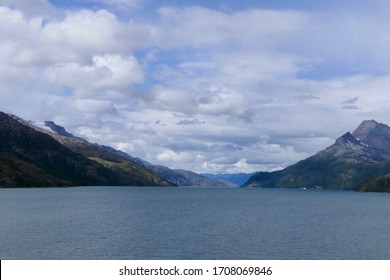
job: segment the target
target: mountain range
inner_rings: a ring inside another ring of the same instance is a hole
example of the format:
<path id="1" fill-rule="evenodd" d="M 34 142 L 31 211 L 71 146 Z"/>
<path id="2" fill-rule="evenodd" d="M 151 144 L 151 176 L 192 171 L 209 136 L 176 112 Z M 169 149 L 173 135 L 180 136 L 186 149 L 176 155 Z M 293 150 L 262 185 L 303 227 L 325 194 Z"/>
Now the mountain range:
<path id="1" fill-rule="evenodd" d="M 352 133 L 348 132 L 337 139 L 334 144 L 310 157 L 288 167 L 282 170 L 271 172 L 259 172 L 252 176 L 243 186 L 248 187 L 279 188 L 334 189 L 366 191 L 379 190 L 383 191 L 385 188 L 374 187 L 380 182 L 390 182 L 389 177 L 374 178 L 390 173 L 390 127 L 374 120 L 368 120 L 362 122 Z"/>
<path id="2" fill-rule="evenodd" d="M 232 186 L 227 182 L 210 179 L 189 171 L 177 171 L 161 166 L 157 166 L 110 147 L 97 144 L 93 144 L 82 138 L 74 136 L 63 127 L 58 125 L 51 121 L 47 121 L 40 125 L 26 121 L 14 115 L 10 115 L 0 112 L 0 186 L 7 187 L 94 186 L 175 186 L 179 185 Z"/>
<path id="3" fill-rule="evenodd" d="M 197 174 L 191 171 L 178 169 L 174 170 L 160 165 L 155 165 L 108 146 L 93 144 L 84 139 L 67 132 L 65 128 L 56 124 L 52 121 L 47 121 L 41 124 L 26 121 L 16 116 L 0 112 L 0 187 L 33 187 L 96 186 L 209 186 L 232 187 L 241 184 L 245 187 L 280 188 L 326 189 L 390 192 L 390 127 L 374 120 L 363 121 L 352 133 L 348 132 L 337 139 L 334 144 L 310 157 L 278 171 L 270 172 L 258 172 L 254 174 Z"/>
<path id="4" fill-rule="evenodd" d="M 233 174 L 229 173 L 219 174 L 201 173 L 202 176 L 215 180 L 222 180 L 230 182 L 233 184 L 240 185 L 244 184 L 251 176 L 255 174 L 256 173 L 237 173 Z"/>

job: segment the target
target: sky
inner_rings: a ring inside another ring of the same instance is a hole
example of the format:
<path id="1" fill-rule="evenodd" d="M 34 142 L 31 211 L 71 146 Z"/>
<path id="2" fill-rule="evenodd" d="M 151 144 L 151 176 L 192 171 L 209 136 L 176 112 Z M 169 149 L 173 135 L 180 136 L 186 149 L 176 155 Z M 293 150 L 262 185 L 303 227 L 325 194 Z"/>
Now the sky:
<path id="1" fill-rule="evenodd" d="M 77 0 L 67 1 L 51 0 L 0 0 L 0 110 L 38 123 L 51 119 L 73 134 L 85 138 L 91 142 L 108 145 L 155 164 L 202 173 L 230 173 L 278 170 L 305 158 L 334 143 L 335 139 L 348 131 L 353 131 L 363 120 L 373 119 L 390 125 L 390 2 L 386 0 L 359 1 L 347 0 L 314 1 L 310 0 L 287 1 L 279 0 L 216 1 L 172 0 Z"/>

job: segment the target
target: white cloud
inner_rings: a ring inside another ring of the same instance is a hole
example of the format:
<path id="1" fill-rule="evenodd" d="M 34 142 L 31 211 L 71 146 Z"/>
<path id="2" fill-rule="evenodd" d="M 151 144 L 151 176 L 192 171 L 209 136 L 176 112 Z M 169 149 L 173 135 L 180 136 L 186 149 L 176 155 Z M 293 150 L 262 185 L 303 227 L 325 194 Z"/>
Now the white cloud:
<path id="1" fill-rule="evenodd" d="M 302 12 L 288 11 L 283 12 L 268 10 L 252 10 L 233 13 L 230 14 L 204 8 L 192 6 L 194 7 L 175 8 L 173 7 L 163 7 L 158 10 L 161 20 L 158 26 L 152 27 L 152 34 L 157 43 L 167 48 L 189 46 L 190 47 L 200 47 L 223 44 L 244 45 L 263 47 L 272 47 L 286 35 L 299 29 L 307 23 L 308 19 L 307 14 Z"/>
<path id="2" fill-rule="evenodd" d="M 187 152 L 185 153 L 177 153 L 171 150 L 166 150 L 161 153 L 157 155 L 157 159 L 161 162 L 165 162 L 172 163 L 172 162 L 177 163 L 186 163 L 192 160 L 193 158 L 192 154 Z"/>
<path id="3" fill-rule="evenodd" d="M 0 109 L 31 119 L 41 120 L 53 119 L 74 134 L 85 137 L 92 141 L 122 149 L 138 157 L 175 168 L 183 168 L 201 172 L 234 172 L 278 169 L 295 162 L 331 144 L 334 139 L 349 130 L 353 130 L 362 120 L 375 118 L 379 121 L 389 124 L 390 85 L 388 19 L 386 12 L 377 17 L 361 12 L 355 14 L 337 13 L 311 13 L 307 11 L 249 9 L 241 11 L 224 12 L 203 7 L 163 7 L 143 18 L 120 17 L 118 9 L 124 5 L 128 9 L 142 9 L 144 2 L 115 0 L 89 1 L 101 10 L 89 10 L 86 4 L 83 9 L 57 10 L 53 13 L 47 1 L 37 1 L 37 11 L 27 12 L 30 1 L 2 1 L 0 9 Z"/>
<path id="4" fill-rule="evenodd" d="M 112 53 L 117 53 L 130 52 L 144 43 L 148 35 L 142 26 L 139 26 L 133 22 L 120 22 L 114 14 L 104 10 L 92 11 L 84 10 L 78 11 L 69 11 L 65 13 L 65 18 L 61 20 L 54 20 L 49 22 L 43 27 L 40 42 L 48 46 L 48 54 L 52 61 L 61 62 L 88 61 L 91 56 Z"/>
<path id="5" fill-rule="evenodd" d="M 92 99 L 94 100 L 84 99 L 77 99 L 79 100 L 75 100 L 74 105 L 76 110 L 84 113 L 97 114 L 95 115 L 108 114 L 115 114 L 116 110 L 112 102 L 103 100 L 98 100 Z"/>
<path id="6" fill-rule="evenodd" d="M 46 74 L 53 82 L 57 82 L 68 87 L 74 88 L 77 97 L 113 98 L 117 95 L 125 94 L 135 84 L 144 82 L 144 77 L 143 72 L 136 58 L 132 56 L 123 57 L 119 55 L 105 55 L 103 56 L 94 56 L 92 59 L 92 65 L 81 65 L 77 63 L 59 64 L 52 65 L 46 70 Z"/>

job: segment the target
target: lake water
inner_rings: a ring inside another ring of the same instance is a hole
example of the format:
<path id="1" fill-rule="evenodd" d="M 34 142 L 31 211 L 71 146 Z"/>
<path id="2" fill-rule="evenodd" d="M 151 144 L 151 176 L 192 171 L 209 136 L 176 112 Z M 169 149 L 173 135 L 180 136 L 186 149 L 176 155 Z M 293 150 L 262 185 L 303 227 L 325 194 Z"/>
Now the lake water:
<path id="1" fill-rule="evenodd" d="M 75 188 L 31 189 L 0 189 L 0 259 L 208 259 L 390 259 L 390 194 L 358 193 L 343 191 L 315 191 L 271 189 L 228 189 L 187 187 L 171 188 L 111 187 L 81 187 Z"/>

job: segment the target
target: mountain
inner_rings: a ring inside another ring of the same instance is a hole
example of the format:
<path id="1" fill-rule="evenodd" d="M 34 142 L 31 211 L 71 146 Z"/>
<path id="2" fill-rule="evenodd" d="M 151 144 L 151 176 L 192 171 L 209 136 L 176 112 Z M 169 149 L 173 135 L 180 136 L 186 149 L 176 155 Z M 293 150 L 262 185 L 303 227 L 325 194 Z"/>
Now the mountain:
<path id="1" fill-rule="evenodd" d="M 88 185 L 117 185 L 120 183 L 117 177 L 114 173 L 97 163 L 86 158 L 79 154 L 73 152 L 48 135 L 35 130 L 34 129 L 19 122 L 17 117 L 0 112 L 0 186 L 7 187 L 36 187 L 59 186 Z"/>
<path id="2" fill-rule="evenodd" d="M 386 124 L 379 123 L 374 120 L 370 121 L 363 121 L 359 126 L 352 134 L 356 139 L 362 142 L 369 147 L 370 147 L 380 154 L 381 157 L 386 159 L 390 158 L 390 129 Z"/>
<path id="3" fill-rule="evenodd" d="M 73 151 L 99 163 L 108 169 L 114 171 L 123 181 L 121 185 L 150 186 L 163 186 L 176 185 L 162 178 L 142 165 L 136 162 L 134 158 L 127 154 L 111 147 L 97 144 L 93 144 L 80 137 L 76 137 L 66 131 L 64 127 L 58 125 L 51 121 L 45 121 L 43 125 L 51 129 L 51 131 L 43 129 L 42 131 L 49 134 L 59 142 Z"/>
<path id="4" fill-rule="evenodd" d="M 71 133 L 67 132 L 65 128 L 56 124 L 52 121 L 45 121 L 41 128 L 31 125 L 35 128 L 49 134 L 61 143 L 73 151 L 81 154 L 88 158 L 96 161 L 109 169 L 121 174 L 122 177 L 131 177 L 127 179 L 137 180 L 141 186 L 143 178 L 148 178 L 152 185 L 159 185 L 165 183 L 152 178 L 157 176 L 162 179 L 171 184 L 181 186 L 225 186 L 232 187 L 231 183 L 221 180 L 212 180 L 190 171 L 178 170 L 173 170 L 167 167 L 159 165 L 154 165 L 146 161 L 129 155 L 112 147 L 90 143 L 82 138 L 73 136 Z M 150 173 L 154 174 L 152 177 Z"/>
<path id="5" fill-rule="evenodd" d="M 363 121 L 353 133 L 347 132 L 336 140 L 334 144 L 322 151 L 308 158 L 279 171 L 271 172 L 260 172 L 255 174 L 243 185 L 244 187 L 287 188 L 313 188 L 336 189 L 353 189 L 360 183 L 370 178 L 376 177 L 390 172 L 390 127 L 384 124 L 379 123 L 374 120 Z"/>
<path id="6" fill-rule="evenodd" d="M 66 131 L 65 128 L 56 124 L 52 121 L 46 121 L 45 120 L 44 125 L 48 127 L 52 130 L 60 135 L 67 137 L 73 137 L 74 139 L 74 136 Z"/>
<path id="7" fill-rule="evenodd" d="M 361 192 L 390 192 L 390 173 L 385 175 L 384 175 L 365 181 L 357 186 L 355 190 Z"/>
<path id="8" fill-rule="evenodd" d="M 180 175 L 188 181 L 185 185 L 190 186 L 209 186 L 228 187 L 235 187 L 238 185 L 222 180 L 214 180 L 190 171 L 186 170 L 184 170 L 176 169 L 175 172 Z"/>
<path id="9" fill-rule="evenodd" d="M 125 186 L 169 186 L 174 185 L 162 179 L 142 166 L 126 160 L 122 157 L 108 151 L 102 146 L 92 144 L 81 138 L 75 137 L 63 128 L 57 126 L 52 122 L 44 123 L 56 132 L 51 132 L 27 122 L 16 116 L 0 113 L 0 186 L 11 187 L 30 187 L 103 185 L 108 186 L 120 185 Z"/>
<path id="10" fill-rule="evenodd" d="M 115 171 L 119 172 L 125 177 L 131 170 L 131 175 L 134 179 L 134 174 L 139 174 L 140 179 L 151 176 L 143 172 L 139 172 L 139 166 L 156 175 L 166 181 L 172 184 L 180 186 L 233 186 L 229 182 L 218 180 L 212 180 L 190 171 L 180 170 L 173 170 L 167 167 L 159 165 L 154 165 L 144 160 L 128 155 L 128 154 L 108 146 L 92 144 L 82 138 L 73 136 L 72 134 L 68 133 L 64 127 L 58 125 L 51 121 L 45 121 L 44 126 L 49 127 L 51 131 L 46 131 L 61 143 L 69 148 L 73 151 L 81 154 L 100 163 L 106 167 Z M 157 181 L 152 183 L 152 185 L 160 184 L 162 183 Z"/>
<path id="11" fill-rule="evenodd" d="M 236 185 L 241 185 L 245 183 L 251 176 L 255 174 L 256 173 L 240 173 L 232 174 L 228 173 L 222 174 L 216 174 L 202 173 L 201 175 L 210 179 L 217 180 L 222 180 L 230 182 Z"/>

